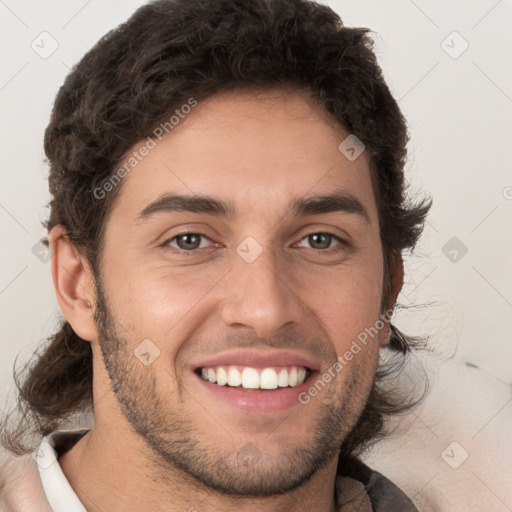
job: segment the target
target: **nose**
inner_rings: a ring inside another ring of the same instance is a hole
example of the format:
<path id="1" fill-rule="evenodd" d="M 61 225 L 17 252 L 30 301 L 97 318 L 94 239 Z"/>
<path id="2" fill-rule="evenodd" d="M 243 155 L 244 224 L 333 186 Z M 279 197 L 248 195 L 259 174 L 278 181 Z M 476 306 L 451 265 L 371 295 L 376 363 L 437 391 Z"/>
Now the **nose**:
<path id="1" fill-rule="evenodd" d="M 251 328 L 259 338 L 269 338 L 285 326 L 289 327 L 304 319 L 306 308 L 304 303 L 293 288 L 291 274 L 286 268 L 286 262 L 281 259 L 277 261 L 273 252 L 266 247 L 261 254 L 255 260 L 249 263 L 239 256 L 234 258 L 234 265 L 223 288 L 224 299 L 221 309 L 221 314 L 223 322 L 230 327 L 236 327 L 245 326 Z"/>

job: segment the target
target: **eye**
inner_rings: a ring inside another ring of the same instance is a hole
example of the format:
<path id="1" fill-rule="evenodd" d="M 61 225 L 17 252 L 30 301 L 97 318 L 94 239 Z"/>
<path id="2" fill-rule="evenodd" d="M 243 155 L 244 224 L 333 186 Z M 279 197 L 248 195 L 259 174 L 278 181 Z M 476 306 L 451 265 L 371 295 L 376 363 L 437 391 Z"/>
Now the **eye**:
<path id="1" fill-rule="evenodd" d="M 178 249 L 189 252 L 193 250 L 204 248 L 205 246 L 201 243 L 202 239 L 210 240 L 205 234 L 199 233 L 186 232 L 176 235 L 168 240 L 162 245 L 166 246 L 169 245 Z M 175 241 L 177 245 L 172 245 Z"/>
<path id="2" fill-rule="evenodd" d="M 328 232 L 316 232 L 308 235 L 303 238 L 298 246 L 303 243 L 302 240 L 306 241 L 310 244 L 310 248 L 329 253 L 342 250 L 348 246 L 348 243 L 335 234 Z M 207 248 L 208 244 L 204 241 L 213 241 L 206 235 L 201 233 L 185 232 L 174 236 L 162 244 L 165 247 L 170 246 L 182 252 L 192 252 L 195 250 Z M 332 246 L 333 241 L 339 242 L 336 245 Z"/>
<path id="3" fill-rule="evenodd" d="M 342 239 L 338 236 L 333 233 L 327 232 L 315 232 L 317 233 L 312 233 L 303 238 L 302 240 L 307 240 L 312 247 L 310 248 L 322 250 L 324 252 L 338 251 L 346 247 L 347 243 Z M 338 244 L 331 248 L 331 242 L 334 240 L 338 242 Z"/>

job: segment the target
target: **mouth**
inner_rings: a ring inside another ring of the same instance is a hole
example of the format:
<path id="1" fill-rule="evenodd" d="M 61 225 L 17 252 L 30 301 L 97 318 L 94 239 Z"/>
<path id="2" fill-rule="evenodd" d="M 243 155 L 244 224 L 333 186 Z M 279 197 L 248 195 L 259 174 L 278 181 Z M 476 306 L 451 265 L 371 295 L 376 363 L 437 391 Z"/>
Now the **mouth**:
<path id="1" fill-rule="evenodd" d="M 312 382 L 320 373 L 320 363 L 306 354 L 281 350 L 249 349 L 237 349 L 217 354 L 209 358 L 192 362 L 191 367 L 199 392 L 198 396 L 203 396 L 218 409 L 228 414 L 234 410 L 245 413 L 279 413 L 303 404 L 300 397 L 306 394 Z"/>
<path id="2" fill-rule="evenodd" d="M 201 367 L 196 369 L 195 372 L 201 379 L 215 385 L 223 387 L 236 388 L 246 390 L 274 390 L 284 388 L 295 388 L 301 385 L 308 380 L 312 372 L 310 368 L 303 366 L 285 366 L 258 368 L 230 365 L 226 366 Z"/>

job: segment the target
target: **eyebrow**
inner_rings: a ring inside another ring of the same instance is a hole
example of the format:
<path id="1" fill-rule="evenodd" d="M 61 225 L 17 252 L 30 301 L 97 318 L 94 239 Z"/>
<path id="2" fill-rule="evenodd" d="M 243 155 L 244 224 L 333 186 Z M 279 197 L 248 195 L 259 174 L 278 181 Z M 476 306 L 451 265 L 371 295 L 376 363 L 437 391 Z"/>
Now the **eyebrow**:
<path id="1" fill-rule="evenodd" d="M 136 223 L 140 224 L 159 213 L 183 212 L 200 213 L 232 219 L 239 215 L 236 206 L 231 202 L 222 199 L 204 195 L 192 195 L 164 194 L 146 206 L 136 217 Z M 366 209 L 356 196 L 344 190 L 337 190 L 327 194 L 295 198 L 291 203 L 286 214 L 295 217 L 336 212 L 358 215 L 365 223 L 370 224 L 370 217 Z"/>

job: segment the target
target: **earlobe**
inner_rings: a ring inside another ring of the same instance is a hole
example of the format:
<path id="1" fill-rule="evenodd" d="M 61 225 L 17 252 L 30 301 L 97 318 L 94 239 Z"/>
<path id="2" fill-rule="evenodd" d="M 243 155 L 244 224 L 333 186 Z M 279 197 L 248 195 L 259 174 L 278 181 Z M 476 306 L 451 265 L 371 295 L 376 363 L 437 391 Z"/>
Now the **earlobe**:
<path id="1" fill-rule="evenodd" d="M 94 312 L 93 305 L 95 301 L 95 293 L 92 273 L 87 263 L 66 235 L 65 229 L 60 224 L 51 230 L 48 237 L 50 246 L 52 276 L 58 302 L 66 319 L 79 337 L 95 343 L 98 339 L 97 332 L 93 316 Z"/>
<path id="2" fill-rule="evenodd" d="M 395 252 L 392 257 L 390 268 L 390 291 L 388 299 L 388 304 L 386 309 L 382 314 L 387 316 L 384 318 L 385 324 L 380 335 L 380 346 L 389 345 L 391 333 L 390 324 L 391 323 L 390 316 L 386 314 L 393 308 L 396 303 L 397 298 L 403 286 L 404 275 L 403 260 L 400 252 Z"/>

